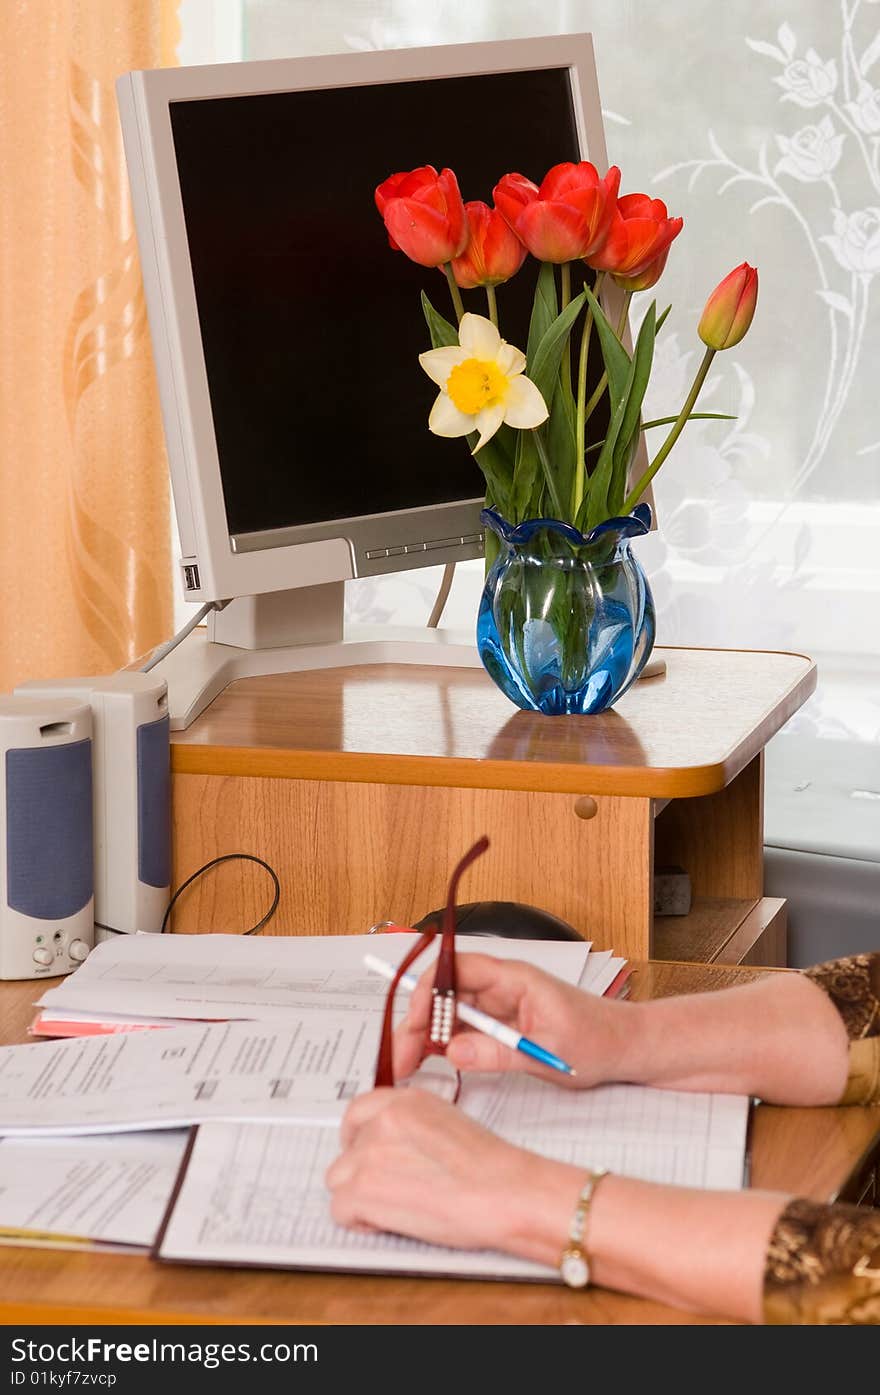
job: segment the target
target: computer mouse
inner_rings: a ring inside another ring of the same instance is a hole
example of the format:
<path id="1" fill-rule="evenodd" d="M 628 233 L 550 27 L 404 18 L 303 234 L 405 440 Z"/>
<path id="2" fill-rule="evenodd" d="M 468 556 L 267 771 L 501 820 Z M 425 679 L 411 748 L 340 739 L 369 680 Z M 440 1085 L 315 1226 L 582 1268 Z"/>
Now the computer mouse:
<path id="1" fill-rule="evenodd" d="M 582 940 L 583 936 L 570 924 L 551 913 L 525 903 L 501 901 L 482 901 L 460 905 L 456 909 L 456 933 L 488 937 L 492 936 L 519 939 L 548 940 Z M 415 924 L 414 929 L 421 930 L 442 927 L 444 911 L 440 909 L 431 912 Z"/>

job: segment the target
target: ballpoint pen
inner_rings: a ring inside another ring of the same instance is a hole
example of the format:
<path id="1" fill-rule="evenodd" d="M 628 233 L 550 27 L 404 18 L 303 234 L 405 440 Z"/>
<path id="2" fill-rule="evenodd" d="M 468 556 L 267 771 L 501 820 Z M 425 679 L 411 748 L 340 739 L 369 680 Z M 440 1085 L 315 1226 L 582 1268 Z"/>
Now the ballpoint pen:
<path id="1" fill-rule="evenodd" d="M 545 1065 L 570 1076 L 576 1076 L 576 1071 L 564 1061 L 506 1024 L 500 1022 L 472 1006 L 458 1001 L 456 1005 L 456 1014 L 463 1021 L 477 1030 L 511 1048 L 520 1051 Z M 396 967 L 377 956 L 367 953 L 363 961 L 368 968 L 390 981 L 395 977 Z M 414 990 L 418 980 L 413 974 L 405 973 L 399 980 L 400 986 L 410 993 Z"/>

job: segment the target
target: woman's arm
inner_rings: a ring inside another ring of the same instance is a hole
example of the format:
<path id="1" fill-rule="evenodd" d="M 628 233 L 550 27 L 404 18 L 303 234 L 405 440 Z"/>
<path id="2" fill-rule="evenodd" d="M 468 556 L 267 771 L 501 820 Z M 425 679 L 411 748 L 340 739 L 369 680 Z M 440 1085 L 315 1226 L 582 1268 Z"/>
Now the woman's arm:
<path id="1" fill-rule="evenodd" d="M 457 1109 L 417 1089 L 376 1091 L 351 1103 L 342 1128 L 343 1151 L 326 1174 L 336 1222 L 363 1229 L 382 1229 L 453 1247 L 498 1250 L 557 1268 L 585 1175 L 584 1169 L 540 1157 L 493 1136 Z M 609 1175 L 598 1182 L 589 1213 L 585 1241 L 595 1283 L 699 1313 L 759 1322 L 762 1312 L 762 1287 L 769 1240 L 787 1197 L 761 1192 L 722 1193 L 662 1186 Z"/>
<path id="2" fill-rule="evenodd" d="M 774 973 L 745 986 L 711 993 L 670 998 L 638 1004 L 610 1001 L 587 995 L 530 966 L 469 952 L 458 957 L 459 993 L 484 1011 L 508 1023 L 570 1062 L 578 1072 L 572 1084 L 581 1088 L 608 1081 L 627 1081 L 675 1088 L 753 1094 L 769 1102 L 803 1105 L 834 1104 L 841 1099 L 848 1073 L 848 1040 L 845 1025 L 827 992 L 802 974 Z M 462 1028 L 453 1038 L 447 1056 L 461 1070 L 526 1070 L 559 1081 L 552 1073 L 485 1036 Z M 430 1004 L 431 970 L 421 980 L 395 1040 L 395 1068 L 401 1076 L 413 1072 L 421 1058 Z"/>

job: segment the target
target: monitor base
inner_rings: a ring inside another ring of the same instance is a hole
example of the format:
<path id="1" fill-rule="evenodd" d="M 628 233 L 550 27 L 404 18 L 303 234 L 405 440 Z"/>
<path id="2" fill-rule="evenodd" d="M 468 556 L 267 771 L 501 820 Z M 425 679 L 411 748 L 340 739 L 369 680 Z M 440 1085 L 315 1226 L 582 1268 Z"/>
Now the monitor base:
<path id="1" fill-rule="evenodd" d="M 474 638 L 466 632 L 410 627 L 364 626 L 350 628 L 343 640 L 261 648 L 245 648 L 211 641 L 204 630 L 196 629 L 156 666 L 152 674 L 167 681 L 171 730 L 185 730 L 228 684 L 241 679 L 272 674 L 367 664 L 417 664 L 475 668 L 481 667 Z"/>

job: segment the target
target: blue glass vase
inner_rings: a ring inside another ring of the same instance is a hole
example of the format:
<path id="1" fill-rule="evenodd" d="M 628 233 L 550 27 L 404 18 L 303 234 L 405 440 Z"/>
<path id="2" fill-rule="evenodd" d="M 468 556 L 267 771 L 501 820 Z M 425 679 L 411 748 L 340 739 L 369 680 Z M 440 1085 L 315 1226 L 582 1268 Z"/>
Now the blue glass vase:
<path id="1" fill-rule="evenodd" d="M 655 635 L 655 612 L 648 580 L 630 546 L 632 539 L 648 532 L 651 516 L 649 505 L 639 504 L 630 515 L 606 520 L 585 535 L 571 525 L 554 519 L 537 518 L 512 526 L 493 507 L 483 510 L 480 521 L 497 535 L 501 549 L 487 576 L 478 614 L 477 643 L 481 660 L 493 681 L 517 707 L 550 715 L 598 713 L 610 707 L 636 679 L 650 655 Z"/>

